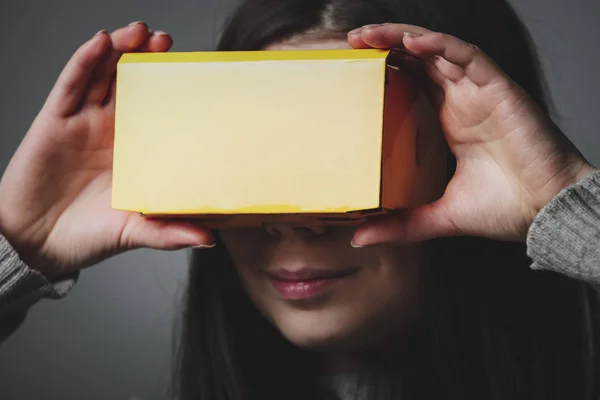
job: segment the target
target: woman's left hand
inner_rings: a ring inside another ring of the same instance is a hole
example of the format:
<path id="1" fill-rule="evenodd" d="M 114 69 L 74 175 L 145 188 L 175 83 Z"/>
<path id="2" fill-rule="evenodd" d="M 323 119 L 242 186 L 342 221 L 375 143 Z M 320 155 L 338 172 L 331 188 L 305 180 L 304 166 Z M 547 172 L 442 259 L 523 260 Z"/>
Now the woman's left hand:
<path id="1" fill-rule="evenodd" d="M 577 182 L 594 170 L 558 128 L 518 84 L 513 81 L 480 49 L 457 38 L 414 26 L 399 24 L 385 24 L 365 27 L 348 34 L 349 44 L 355 48 L 401 48 L 422 60 L 426 73 L 435 84 L 434 102 L 446 140 L 457 161 L 456 173 L 450 181 L 442 198 L 432 203 L 392 216 L 381 217 L 367 222 L 357 229 L 353 241 L 354 246 L 365 246 L 379 243 L 420 241 L 438 237 L 464 235 L 485 237 L 503 240 L 523 241 L 536 214 L 564 188 Z"/>

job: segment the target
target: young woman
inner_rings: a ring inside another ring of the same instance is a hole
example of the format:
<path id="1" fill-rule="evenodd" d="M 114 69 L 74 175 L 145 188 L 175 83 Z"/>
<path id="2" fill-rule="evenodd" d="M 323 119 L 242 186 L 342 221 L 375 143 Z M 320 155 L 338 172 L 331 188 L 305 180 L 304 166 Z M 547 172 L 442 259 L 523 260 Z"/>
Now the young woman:
<path id="1" fill-rule="evenodd" d="M 166 33 L 151 30 L 142 22 L 109 33 L 102 31 L 81 47 L 69 62 L 0 181 L 0 310 L 7 336 L 40 297 L 62 297 L 74 283 L 79 270 L 119 252 L 140 247 L 163 249 L 194 247 L 181 340 L 181 362 L 176 374 L 181 399 L 481 399 L 598 399 L 598 285 L 600 281 L 600 177 L 549 119 L 542 81 L 528 35 L 507 3 L 499 0 L 247 0 L 234 13 L 220 41 L 219 50 L 271 50 L 335 48 L 401 48 L 420 62 L 406 61 L 407 66 L 421 72 L 457 165 L 442 200 L 398 215 L 369 221 L 357 229 L 271 224 L 261 228 L 211 232 L 187 221 L 159 221 L 109 209 L 114 107 L 114 68 L 122 52 L 168 50 L 173 42 Z M 314 280 L 325 282 L 318 290 L 303 290 Z"/>

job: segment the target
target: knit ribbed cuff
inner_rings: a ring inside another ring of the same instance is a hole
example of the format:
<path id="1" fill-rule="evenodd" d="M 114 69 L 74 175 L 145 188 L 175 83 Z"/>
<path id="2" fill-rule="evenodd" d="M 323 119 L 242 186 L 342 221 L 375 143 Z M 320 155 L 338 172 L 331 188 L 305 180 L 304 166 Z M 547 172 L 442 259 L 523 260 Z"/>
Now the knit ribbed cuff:
<path id="1" fill-rule="evenodd" d="M 16 252 L 4 237 L 0 234 L 0 314 L 7 312 L 12 312 L 29 308 L 40 299 L 45 298 L 56 299 L 64 297 L 76 283 L 79 273 L 77 272 L 65 278 L 55 282 L 50 282 L 40 273 L 30 268 L 21 260 Z"/>
<path id="2" fill-rule="evenodd" d="M 531 268 L 538 270 L 547 270 L 557 272 L 570 277 L 596 284 L 600 284 L 600 171 L 596 171 L 578 183 L 563 190 L 537 215 L 529 230 L 527 240 L 527 249 L 528 255 L 533 261 Z"/>

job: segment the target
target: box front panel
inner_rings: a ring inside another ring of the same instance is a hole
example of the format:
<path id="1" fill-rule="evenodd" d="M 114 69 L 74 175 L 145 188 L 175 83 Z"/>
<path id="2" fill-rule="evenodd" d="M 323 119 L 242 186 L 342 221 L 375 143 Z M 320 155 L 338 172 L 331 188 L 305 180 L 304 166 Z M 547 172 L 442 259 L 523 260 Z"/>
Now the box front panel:
<path id="1" fill-rule="evenodd" d="M 118 77 L 113 198 L 113 207 L 158 214 L 340 212 L 378 207 L 380 198 L 381 138 L 383 99 L 383 60 L 363 60 L 273 61 L 222 63 L 139 63 L 119 65 Z"/>

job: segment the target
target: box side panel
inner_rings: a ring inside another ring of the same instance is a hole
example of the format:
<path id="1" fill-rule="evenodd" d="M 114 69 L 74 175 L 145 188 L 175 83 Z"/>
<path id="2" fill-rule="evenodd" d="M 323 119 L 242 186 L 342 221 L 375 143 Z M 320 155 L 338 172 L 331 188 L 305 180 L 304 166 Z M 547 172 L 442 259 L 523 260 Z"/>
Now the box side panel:
<path id="1" fill-rule="evenodd" d="M 389 66 L 387 79 L 384 118 L 384 156 L 382 168 L 382 203 L 384 208 L 393 209 L 412 207 L 432 201 L 442 195 L 445 184 L 445 169 L 446 151 L 445 142 L 438 122 L 438 118 L 433 111 L 424 93 L 414 78 L 401 69 Z"/>

